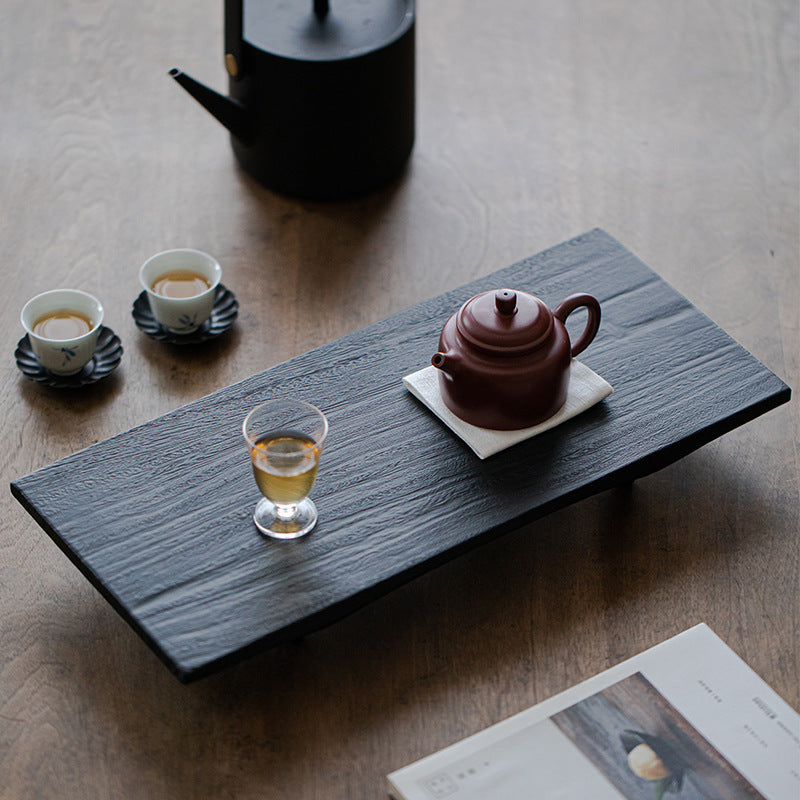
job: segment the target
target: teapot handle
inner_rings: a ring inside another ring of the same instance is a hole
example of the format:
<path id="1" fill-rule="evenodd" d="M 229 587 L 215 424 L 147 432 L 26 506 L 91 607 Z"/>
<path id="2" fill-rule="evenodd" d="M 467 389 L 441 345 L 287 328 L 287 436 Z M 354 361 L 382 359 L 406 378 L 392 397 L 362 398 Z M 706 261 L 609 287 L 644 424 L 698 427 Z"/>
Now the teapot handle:
<path id="1" fill-rule="evenodd" d="M 571 357 L 575 357 L 589 346 L 595 337 L 599 328 L 601 317 L 600 303 L 592 296 L 584 293 L 577 293 L 568 297 L 555 308 L 553 315 L 565 325 L 567 318 L 572 312 L 581 307 L 586 307 L 588 311 L 588 319 L 584 331 L 571 348 Z"/>

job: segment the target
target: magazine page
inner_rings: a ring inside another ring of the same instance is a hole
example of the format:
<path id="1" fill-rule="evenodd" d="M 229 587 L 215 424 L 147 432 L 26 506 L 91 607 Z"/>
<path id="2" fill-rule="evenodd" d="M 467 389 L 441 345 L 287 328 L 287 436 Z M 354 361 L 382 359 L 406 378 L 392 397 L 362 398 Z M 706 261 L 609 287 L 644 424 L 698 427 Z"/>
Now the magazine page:
<path id="1" fill-rule="evenodd" d="M 705 625 L 701 624 L 534 707 L 389 775 L 389 795 L 399 800 L 495 800 L 591 798 L 595 800 L 662 800 L 693 800 L 761 798 L 768 800 L 797 800 L 800 796 L 800 717 Z"/>

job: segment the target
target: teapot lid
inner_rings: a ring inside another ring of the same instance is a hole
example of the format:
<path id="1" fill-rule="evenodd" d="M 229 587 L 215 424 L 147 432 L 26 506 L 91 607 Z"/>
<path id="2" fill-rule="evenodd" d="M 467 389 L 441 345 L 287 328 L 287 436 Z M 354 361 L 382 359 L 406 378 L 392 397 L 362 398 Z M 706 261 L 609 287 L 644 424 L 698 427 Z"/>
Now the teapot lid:
<path id="1" fill-rule="evenodd" d="M 516 355 L 528 352 L 539 346 L 551 333 L 554 324 L 552 312 L 539 298 L 524 292 L 507 289 L 497 289 L 479 294 L 467 301 L 458 312 L 456 319 L 456 327 L 461 336 L 474 347 L 499 355 Z"/>

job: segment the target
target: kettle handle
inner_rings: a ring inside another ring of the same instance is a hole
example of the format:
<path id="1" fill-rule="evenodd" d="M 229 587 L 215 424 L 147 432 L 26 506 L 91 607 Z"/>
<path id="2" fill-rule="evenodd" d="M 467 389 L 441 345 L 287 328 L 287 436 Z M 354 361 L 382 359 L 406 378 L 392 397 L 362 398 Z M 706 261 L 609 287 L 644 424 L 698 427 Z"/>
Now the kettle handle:
<path id="1" fill-rule="evenodd" d="M 224 57 L 226 70 L 231 78 L 235 80 L 240 80 L 242 76 L 242 61 L 241 57 L 242 51 L 243 27 L 243 0 L 225 0 L 224 9 L 224 46 L 225 52 Z"/>
<path id="2" fill-rule="evenodd" d="M 573 358 L 586 349 L 596 336 L 600 325 L 601 313 L 599 302 L 593 296 L 583 293 L 577 293 L 568 297 L 554 309 L 553 315 L 565 325 L 568 316 L 578 308 L 586 307 L 588 312 L 588 319 L 584 331 L 571 348 L 571 354 Z"/>

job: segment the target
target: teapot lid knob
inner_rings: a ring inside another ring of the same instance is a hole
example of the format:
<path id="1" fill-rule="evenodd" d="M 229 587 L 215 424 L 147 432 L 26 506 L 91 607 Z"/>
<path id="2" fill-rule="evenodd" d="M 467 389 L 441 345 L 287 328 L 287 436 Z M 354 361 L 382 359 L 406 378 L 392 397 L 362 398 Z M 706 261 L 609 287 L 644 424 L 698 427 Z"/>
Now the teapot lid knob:
<path id="1" fill-rule="evenodd" d="M 505 316 L 511 316 L 517 312 L 517 296 L 515 291 L 508 289 L 500 289 L 495 292 L 495 305 L 498 312 Z"/>

